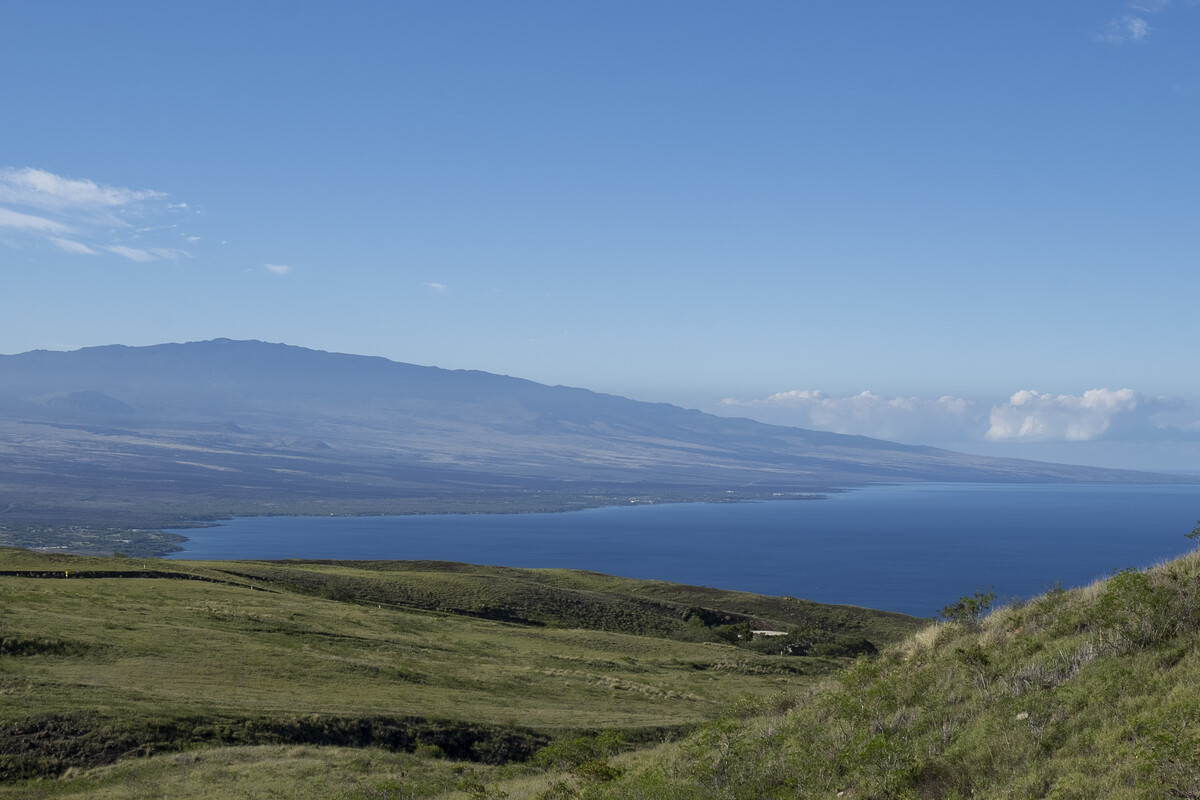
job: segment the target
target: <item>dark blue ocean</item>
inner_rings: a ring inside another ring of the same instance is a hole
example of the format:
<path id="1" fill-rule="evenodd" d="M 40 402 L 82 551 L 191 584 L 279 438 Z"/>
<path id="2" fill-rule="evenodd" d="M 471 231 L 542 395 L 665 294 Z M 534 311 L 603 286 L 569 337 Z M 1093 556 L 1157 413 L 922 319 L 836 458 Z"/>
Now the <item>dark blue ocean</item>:
<path id="1" fill-rule="evenodd" d="M 928 617 L 961 595 L 991 588 L 1000 599 L 1035 596 L 1058 582 L 1067 587 L 1082 585 L 1121 567 L 1142 567 L 1183 554 L 1193 545 L 1185 536 L 1200 517 L 1200 486 L 1111 486 L 922 484 L 853 490 L 820 500 L 785 500 L 753 503 L 641 505 L 544 514 L 238 518 L 212 528 L 181 531 L 190 538 L 173 559 L 433 559 L 523 567 L 562 567 L 887 609 Z"/>

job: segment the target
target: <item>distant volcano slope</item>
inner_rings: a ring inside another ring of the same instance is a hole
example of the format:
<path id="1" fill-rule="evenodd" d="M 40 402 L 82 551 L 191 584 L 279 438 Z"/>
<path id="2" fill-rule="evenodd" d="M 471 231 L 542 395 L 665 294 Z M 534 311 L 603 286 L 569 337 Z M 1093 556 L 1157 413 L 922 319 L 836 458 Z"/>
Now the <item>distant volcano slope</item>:
<path id="1" fill-rule="evenodd" d="M 150 524 L 205 513 L 390 513 L 406 510 L 446 510 L 446 504 L 471 498 L 549 492 L 689 496 L 686 492 L 772 493 L 901 481 L 1051 482 L 1164 482 L 1175 479 L 1149 474 L 964 455 L 940 449 L 771 425 L 475 371 L 453 371 L 277 344 L 224 340 L 143 347 L 105 346 L 66 352 L 37 351 L 0 357 L 0 524 L 83 518 L 144 519 Z"/>

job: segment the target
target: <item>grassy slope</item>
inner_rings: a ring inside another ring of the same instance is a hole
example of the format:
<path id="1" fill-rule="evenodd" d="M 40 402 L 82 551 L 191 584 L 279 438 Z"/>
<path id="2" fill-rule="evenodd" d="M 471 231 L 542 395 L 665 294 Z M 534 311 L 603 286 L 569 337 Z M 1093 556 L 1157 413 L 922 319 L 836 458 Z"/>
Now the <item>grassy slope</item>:
<path id="1" fill-rule="evenodd" d="M 858 798 L 1200 798 L 1200 552 L 1142 573 L 1124 572 L 1084 590 L 1052 592 L 1027 604 L 1000 610 L 978 623 L 936 625 L 887 650 L 881 658 L 863 659 L 816 692 L 746 705 L 742 714 L 729 715 L 608 784 L 577 782 L 587 797 L 735 798 L 848 796 Z"/>
<path id="2" fill-rule="evenodd" d="M 1197 798 L 1200 790 L 1200 551 L 1144 573 L 1124 572 L 1084 590 L 1054 592 L 975 622 L 934 624 L 837 674 L 806 680 L 755 681 L 752 676 L 729 673 L 728 693 L 710 695 L 704 713 L 723 711 L 691 735 L 648 749 L 617 753 L 588 739 L 565 740 L 541 752 L 532 763 L 496 767 L 375 749 L 275 746 L 213 748 L 123 761 L 53 782 L 10 784 L 10 796 L 127 797 L 307 796 L 354 799 L 414 797 L 603 798 L 800 798 L 837 796 L 860 798 Z M 49 675 L 68 655 L 30 657 L 20 674 L 25 681 Z M 583 718 L 597 707 L 584 694 L 569 699 L 569 714 Z M 580 632 L 500 625 L 510 636 Z M 598 587 L 609 579 L 579 574 L 561 582 Z M 749 658 L 745 651 L 707 644 L 698 651 Z M 11 692 L 15 672 L 9 660 L 1 691 Z M 540 687 L 530 687 L 526 696 L 536 714 Z M 680 643 L 644 637 L 621 637 L 671 647 Z M 657 673 L 639 658 L 645 682 Z M 371 612 L 356 605 L 330 604 L 334 608 Z M 485 621 L 456 619 L 454 623 L 492 625 Z M 347 565 L 326 565 L 320 569 L 356 570 Z M 13 617 L 6 603 L 0 624 Z M 508 657 L 525 651 L 516 643 Z M 740 702 L 729 699 L 749 689 Z"/>
<path id="3" fill-rule="evenodd" d="M 766 695 L 830 671 L 836 660 L 771 657 L 722 644 L 685 642 L 668 638 L 695 600 L 706 597 L 736 613 L 741 607 L 774 608 L 770 599 L 562 572 L 477 568 L 454 564 L 204 563 L 89 558 L 3 549 L 0 564 L 0 581 L 0 770 L 10 781 L 22 775 L 57 775 L 63 768 L 198 745 L 260 745 L 243 752 L 243 759 L 298 760 L 288 774 L 300 775 L 315 758 L 351 765 L 365 758 L 368 786 L 394 779 L 388 775 L 432 770 L 439 791 L 465 781 L 463 770 L 483 767 L 423 759 L 397 752 L 286 749 L 274 751 L 262 745 L 297 743 L 383 745 L 402 752 L 422 743 L 475 761 L 501 761 L 524 754 L 564 731 L 613 728 L 634 739 L 709 720 L 733 698 L 745 694 Z M 184 771 L 206 770 L 235 756 L 207 751 L 193 762 L 169 754 L 108 767 L 108 783 L 91 773 L 75 782 L 39 784 L 39 792 L 143 782 L 151 788 Z M 886 640 L 915 619 L 835 607 L 828 623 Z M 535 624 L 513 624 L 469 615 L 493 615 L 506 602 Z M 821 608 L 779 600 L 781 622 L 794 603 L 813 621 Z M 638 590 L 669 595 L 670 601 L 636 596 Z M 221 783 L 210 774 L 196 790 Z M 12 785 L 20 797 L 32 787 Z"/>

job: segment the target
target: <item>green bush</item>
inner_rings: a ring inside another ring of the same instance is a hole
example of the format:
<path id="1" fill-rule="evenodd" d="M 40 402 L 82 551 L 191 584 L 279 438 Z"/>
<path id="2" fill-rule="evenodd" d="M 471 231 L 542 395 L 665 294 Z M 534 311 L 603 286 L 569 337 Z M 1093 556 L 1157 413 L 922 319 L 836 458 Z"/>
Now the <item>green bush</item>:
<path id="1" fill-rule="evenodd" d="M 1095 618 L 1105 642 L 1121 650 L 1150 646 L 1159 643 L 1175 632 L 1170 592 L 1163 586 L 1158 585 L 1149 574 L 1128 568 L 1112 574 L 1106 582 L 1095 611 Z"/>
<path id="2" fill-rule="evenodd" d="M 944 620 L 967 625 L 974 625 L 987 612 L 995 598 L 995 592 L 990 590 L 985 593 L 978 591 L 971 595 L 965 595 L 941 610 L 940 615 Z"/>

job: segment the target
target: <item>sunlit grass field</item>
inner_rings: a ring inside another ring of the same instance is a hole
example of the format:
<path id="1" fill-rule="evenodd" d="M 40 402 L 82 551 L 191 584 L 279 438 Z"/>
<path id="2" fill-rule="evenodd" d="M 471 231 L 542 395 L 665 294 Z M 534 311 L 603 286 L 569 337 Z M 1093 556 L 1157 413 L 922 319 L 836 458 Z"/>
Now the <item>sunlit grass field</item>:
<path id="1" fill-rule="evenodd" d="M 886 615 L 879 620 L 881 652 L 852 659 L 771 656 L 729 643 L 687 641 L 697 617 L 672 630 L 660 601 L 711 600 L 707 610 L 685 604 L 683 610 L 737 619 L 749 609 L 818 613 L 796 602 L 583 574 L 430 564 L 269 563 L 145 565 L 191 577 L 80 577 L 79 572 L 141 571 L 143 562 L 129 559 L 79 559 L 0 550 L 0 716 L 0 797 L 59 798 L 508 798 L 512 800 L 742 799 L 833 797 L 959 800 L 966 798 L 1200 798 L 1200 552 L 1139 573 L 1128 569 L 1081 590 L 1056 591 L 982 615 L 978 607 L 948 623 L 908 621 L 908 635 L 881 637 L 905 621 Z M 870 611 L 831 609 L 826 624 L 856 633 L 872 629 Z M 593 628 L 565 626 L 565 619 L 590 619 Z M 647 634 L 617 633 L 621 621 Z M 437 575 L 453 576 L 439 595 Z"/>
<path id="2" fill-rule="evenodd" d="M 2 548 L 0 558 L 0 767 L 10 796 L 67 792 L 125 796 L 207 796 L 245 770 L 263 776 L 274 770 L 299 780 L 309 771 L 365 775 L 363 786 L 343 781 L 305 796 L 331 796 L 426 774 L 428 791 L 470 791 L 475 772 L 520 763 L 550 741 L 609 729 L 630 744 L 676 739 L 742 696 L 765 696 L 812 682 L 847 659 L 767 655 L 718 641 L 686 641 L 699 613 L 721 621 L 782 625 L 813 621 L 852 634 L 869 633 L 882 643 L 919 623 L 898 615 L 563 571 L 530 571 L 442 564 L 187 562 L 65 556 Z"/>

